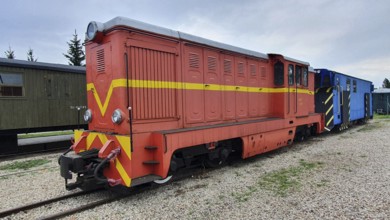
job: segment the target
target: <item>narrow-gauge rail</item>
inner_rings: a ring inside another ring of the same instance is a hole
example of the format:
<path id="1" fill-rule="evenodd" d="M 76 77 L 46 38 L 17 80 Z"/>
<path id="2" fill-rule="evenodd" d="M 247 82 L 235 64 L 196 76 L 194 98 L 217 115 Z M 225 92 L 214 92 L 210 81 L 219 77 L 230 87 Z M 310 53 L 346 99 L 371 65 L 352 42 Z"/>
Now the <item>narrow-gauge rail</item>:
<path id="1" fill-rule="evenodd" d="M 22 156 L 28 156 L 36 154 L 40 154 L 57 152 L 61 152 L 66 149 L 70 147 L 68 146 L 63 146 L 61 147 L 51 148 L 40 150 L 31 151 L 31 150 L 22 151 L 17 153 L 1 154 L 0 155 L 0 161 L 2 161 L 16 158 Z M 30 146 L 24 146 L 27 148 Z"/>
<path id="2" fill-rule="evenodd" d="M 6 217 L 23 211 L 26 211 L 40 207 L 56 202 L 67 199 L 77 197 L 91 193 L 93 191 L 82 191 L 80 192 L 74 193 L 61 196 L 37 202 L 10 209 L 2 212 L 0 212 L 0 218 Z"/>

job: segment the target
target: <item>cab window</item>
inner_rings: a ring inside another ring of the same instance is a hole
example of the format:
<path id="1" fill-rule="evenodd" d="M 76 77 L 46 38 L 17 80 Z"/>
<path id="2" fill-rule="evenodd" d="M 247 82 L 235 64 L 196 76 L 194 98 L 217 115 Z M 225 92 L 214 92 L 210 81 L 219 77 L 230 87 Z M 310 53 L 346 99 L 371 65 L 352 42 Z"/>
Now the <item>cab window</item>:
<path id="1" fill-rule="evenodd" d="M 300 66 L 296 66 L 296 72 L 295 70 L 296 78 L 296 85 L 301 85 L 302 69 Z"/>
<path id="2" fill-rule="evenodd" d="M 289 85 L 293 85 L 294 83 L 294 66 L 291 64 L 289 64 L 288 69 L 288 83 Z"/>
<path id="3" fill-rule="evenodd" d="M 351 84 L 350 79 L 347 79 L 346 84 L 346 90 L 349 91 L 351 90 Z"/>
<path id="4" fill-rule="evenodd" d="M 274 65 L 274 83 L 277 87 L 278 86 L 284 85 L 284 65 L 281 61 L 277 61 Z"/>
<path id="5" fill-rule="evenodd" d="M 303 86 L 308 87 L 308 69 L 307 68 L 303 68 Z"/>

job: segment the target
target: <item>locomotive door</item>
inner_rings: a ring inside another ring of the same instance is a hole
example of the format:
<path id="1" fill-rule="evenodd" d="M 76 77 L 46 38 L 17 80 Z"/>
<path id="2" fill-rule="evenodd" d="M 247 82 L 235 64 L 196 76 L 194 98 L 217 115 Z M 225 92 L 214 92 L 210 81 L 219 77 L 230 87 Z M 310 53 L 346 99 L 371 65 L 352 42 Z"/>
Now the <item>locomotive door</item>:
<path id="1" fill-rule="evenodd" d="M 91 48 L 92 55 L 88 57 L 88 63 L 92 64 L 88 70 L 87 68 L 87 80 L 88 88 L 92 92 L 88 92 L 88 105 L 90 109 L 96 109 L 97 111 L 93 113 L 96 115 L 95 120 L 92 121 L 94 127 L 105 130 L 113 130 L 114 126 L 110 119 L 112 110 L 108 109 L 110 100 L 111 100 L 112 94 L 109 93 L 110 87 L 110 83 L 113 79 L 111 63 L 111 55 L 110 53 L 111 43 L 107 43 Z"/>
<path id="2" fill-rule="evenodd" d="M 341 126 L 342 128 L 346 128 L 349 124 L 350 118 L 350 91 L 342 91 L 342 98 L 341 96 L 342 102 L 341 112 L 342 114 L 342 122 Z"/>
<path id="3" fill-rule="evenodd" d="M 296 102 L 297 98 L 297 89 L 295 81 L 295 69 L 293 64 L 289 64 L 288 67 L 288 77 L 287 100 L 287 114 L 291 116 L 293 116 L 296 114 L 297 110 Z"/>
<path id="4" fill-rule="evenodd" d="M 177 120 L 177 91 L 175 88 L 177 79 L 176 78 L 177 50 L 174 44 L 160 44 L 150 43 L 133 39 L 127 39 L 127 43 L 129 57 L 128 60 L 129 75 L 127 77 L 130 82 L 130 94 L 129 101 L 132 108 L 132 117 L 135 123 L 140 120 L 157 120 L 172 121 Z"/>
<path id="5" fill-rule="evenodd" d="M 206 122 L 215 121 L 221 120 L 222 115 L 221 110 L 222 101 L 221 100 L 220 77 L 219 52 L 204 49 L 204 63 L 208 65 L 204 65 L 204 86 L 205 114 L 205 118 Z"/>

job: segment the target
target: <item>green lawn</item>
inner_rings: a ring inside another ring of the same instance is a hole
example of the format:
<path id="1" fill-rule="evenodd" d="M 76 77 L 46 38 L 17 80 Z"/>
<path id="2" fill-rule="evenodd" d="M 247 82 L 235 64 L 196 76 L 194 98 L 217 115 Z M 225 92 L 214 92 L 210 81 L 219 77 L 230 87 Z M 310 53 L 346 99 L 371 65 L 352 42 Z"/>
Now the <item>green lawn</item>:
<path id="1" fill-rule="evenodd" d="M 22 134 L 18 134 L 18 139 L 32 138 L 37 137 L 58 136 L 56 135 L 66 135 L 73 134 L 73 132 L 72 130 L 68 130 L 66 131 L 62 131 L 44 132 L 32 133 Z"/>

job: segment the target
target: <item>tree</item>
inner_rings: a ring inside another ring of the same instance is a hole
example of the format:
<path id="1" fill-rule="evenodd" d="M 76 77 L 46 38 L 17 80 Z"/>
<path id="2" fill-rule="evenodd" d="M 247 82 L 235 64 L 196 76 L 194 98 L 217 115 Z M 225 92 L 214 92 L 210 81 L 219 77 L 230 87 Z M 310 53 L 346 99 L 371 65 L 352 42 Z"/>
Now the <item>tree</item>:
<path id="1" fill-rule="evenodd" d="M 14 52 L 11 48 L 11 46 L 8 47 L 10 48 L 6 51 L 5 52 L 6 58 L 10 59 L 14 59 L 15 57 Z"/>
<path id="2" fill-rule="evenodd" d="M 385 78 L 383 82 L 383 83 L 382 87 L 385 88 L 390 88 L 390 83 L 389 79 Z"/>
<path id="3" fill-rule="evenodd" d="M 68 54 L 62 54 L 69 60 L 68 63 L 70 65 L 76 66 L 80 66 L 84 65 L 82 63 L 85 59 L 85 55 L 83 50 L 81 41 L 78 37 L 76 30 L 75 29 L 75 34 L 73 35 L 73 39 L 69 42 L 67 42 L 69 49 L 67 53 Z"/>
<path id="4" fill-rule="evenodd" d="M 33 50 L 30 48 L 27 53 L 27 61 L 36 62 L 37 62 L 38 59 L 35 59 L 33 54 Z"/>

